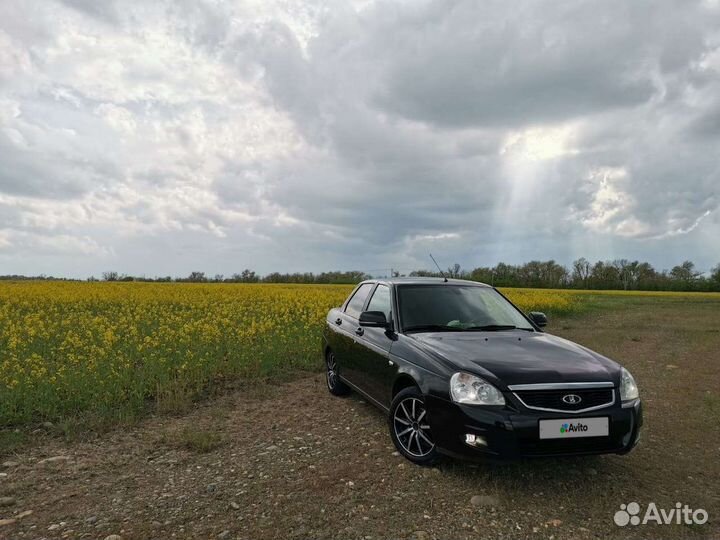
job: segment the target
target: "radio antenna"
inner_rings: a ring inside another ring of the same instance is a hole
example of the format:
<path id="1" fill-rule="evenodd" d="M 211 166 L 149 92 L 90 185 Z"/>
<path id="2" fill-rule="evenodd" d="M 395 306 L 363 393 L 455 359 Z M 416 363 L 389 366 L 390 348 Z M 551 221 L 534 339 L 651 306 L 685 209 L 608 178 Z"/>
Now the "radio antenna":
<path id="1" fill-rule="evenodd" d="M 444 279 L 444 282 L 448 282 L 448 280 L 446 276 L 435 259 L 434 258 L 431 253 L 429 255 L 432 260 L 435 264 L 439 271 L 441 275 Z"/>

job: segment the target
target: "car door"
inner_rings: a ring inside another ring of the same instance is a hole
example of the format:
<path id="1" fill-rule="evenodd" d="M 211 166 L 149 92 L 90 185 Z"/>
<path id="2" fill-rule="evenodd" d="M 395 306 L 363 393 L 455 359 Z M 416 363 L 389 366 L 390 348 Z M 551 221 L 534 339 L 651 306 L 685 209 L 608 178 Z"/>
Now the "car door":
<path id="1" fill-rule="evenodd" d="M 357 288 L 346 303 L 342 311 L 333 322 L 337 332 L 336 349 L 334 350 L 338 364 L 338 372 L 341 377 L 352 384 L 359 386 L 360 373 L 358 366 L 358 358 L 362 353 L 362 348 L 357 342 L 360 337 L 358 318 L 375 283 L 364 283 Z"/>
<path id="2" fill-rule="evenodd" d="M 361 333 L 357 342 L 361 349 L 358 359 L 358 386 L 372 398 L 385 406 L 389 406 L 394 378 L 398 368 L 390 361 L 389 357 L 395 334 L 391 329 L 375 327 L 360 327 Z M 392 307 L 390 287 L 384 284 L 378 284 L 365 308 L 366 311 L 379 311 L 384 312 L 387 320 L 392 321 Z"/>

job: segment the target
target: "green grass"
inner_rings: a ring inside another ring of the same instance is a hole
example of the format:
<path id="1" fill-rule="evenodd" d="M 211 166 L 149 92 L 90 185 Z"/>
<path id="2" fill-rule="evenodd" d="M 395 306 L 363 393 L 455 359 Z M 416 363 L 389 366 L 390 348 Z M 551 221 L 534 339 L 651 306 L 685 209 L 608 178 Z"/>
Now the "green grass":
<path id="1" fill-rule="evenodd" d="M 8 455 L 23 447 L 28 441 L 28 435 L 25 431 L 18 429 L 5 429 L 0 431 L 0 456 Z"/>
<path id="2" fill-rule="evenodd" d="M 183 449 L 196 453 L 202 454 L 211 452 L 219 448 L 227 442 L 221 433 L 210 429 L 203 429 L 190 427 L 186 427 L 179 431 L 166 433 L 157 441 L 161 444 Z"/>

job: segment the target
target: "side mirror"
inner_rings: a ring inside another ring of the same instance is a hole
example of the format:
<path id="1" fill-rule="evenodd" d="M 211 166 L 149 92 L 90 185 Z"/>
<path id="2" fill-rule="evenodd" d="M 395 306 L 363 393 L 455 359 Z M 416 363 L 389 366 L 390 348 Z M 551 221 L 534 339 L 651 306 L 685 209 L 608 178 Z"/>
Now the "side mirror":
<path id="1" fill-rule="evenodd" d="M 380 311 L 365 311 L 360 314 L 359 321 L 360 326 L 369 327 L 388 327 L 389 325 L 384 312 Z"/>
<path id="2" fill-rule="evenodd" d="M 529 315 L 530 319 L 539 327 L 544 327 L 547 325 L 548 321 L 547 317 L 544 313 L 540 312 L 530 312 Z"/>

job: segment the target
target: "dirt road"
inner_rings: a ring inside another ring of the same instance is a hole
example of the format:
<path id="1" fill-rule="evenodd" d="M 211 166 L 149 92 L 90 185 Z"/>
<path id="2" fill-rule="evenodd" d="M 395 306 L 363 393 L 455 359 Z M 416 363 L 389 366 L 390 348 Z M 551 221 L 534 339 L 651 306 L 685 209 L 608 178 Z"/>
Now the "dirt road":
<path id="1" fill-rule="evenodd" d="M 117 430 L 90 441 L 66 443 L 56 438 L 39 436 L 37 444 L 7 458 L 0 470 L 0 539 L 69 538 L 154 539 L 177 538 L 306 539 L 474 538 L 718 538 L 720 469 L 720 315 L 719 303 L 636 300 L 554 324 L 548 330 L 575 340 L 623 362 L 636 375 L 646 407 L 646 427 L 642 443 L 631 455 L 533 461 L 500 466 L 448 462 L 431 469 L 412 466 L 393 451 L 383 415 L 355 395 L 345 399 L 330 397 L 319 374 L 276 386 L 260 385 L 240 389 L 199 405 L 188 415 L 154 417 L 131 429 Z M 630 501 L 672 509 L 677 501 L 707 511 L 711 521 L 705 525 L 644 525 L 619 527 L 613 523 L 613 514 Z"/>

